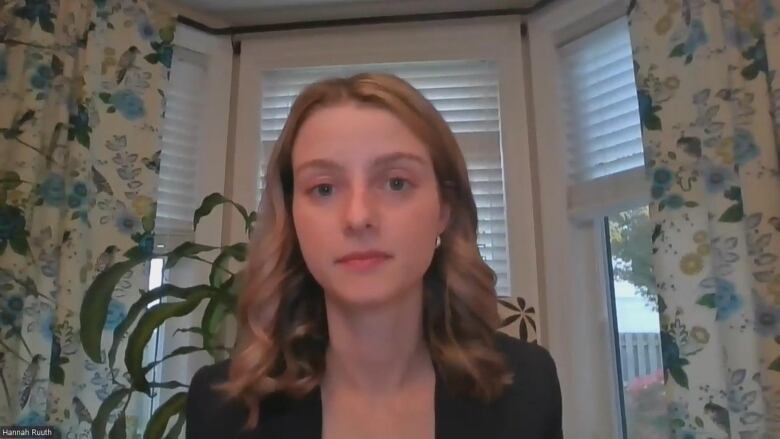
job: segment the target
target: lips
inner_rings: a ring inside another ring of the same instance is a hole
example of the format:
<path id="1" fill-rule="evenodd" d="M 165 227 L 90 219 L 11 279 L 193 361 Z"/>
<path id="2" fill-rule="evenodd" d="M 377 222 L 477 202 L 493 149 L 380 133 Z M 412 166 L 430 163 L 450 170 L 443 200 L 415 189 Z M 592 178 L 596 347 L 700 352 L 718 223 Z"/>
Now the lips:
<path id="1" fill-rule="evenodd" d="M 357 252 L 353 252 L 348 254 L 341 257 L 336 260 L 337 263 L 356 263 L 366 261 L 379 261 L 387 259 L 391 257 L 388 253 L 377 250 L 368 250 L 370 251 Z"/>

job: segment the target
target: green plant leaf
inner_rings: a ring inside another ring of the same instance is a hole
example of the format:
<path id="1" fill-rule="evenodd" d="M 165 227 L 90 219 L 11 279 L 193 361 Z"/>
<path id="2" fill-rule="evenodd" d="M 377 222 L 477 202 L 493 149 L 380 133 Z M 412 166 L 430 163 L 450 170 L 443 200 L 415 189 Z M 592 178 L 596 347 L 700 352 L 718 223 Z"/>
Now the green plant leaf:
<path id="1" fill-rule="evenodd" d="M 678 147 L 681 147 L 685 153 L 695 157 L 700 158 L 702 154 L 701 141 L 698 137 L 688 137 L 682 136 L 677 142 Z"/>
<path id="2" fill-rule="evenodd" d="M 723 196 L 727 199 L 740 203 L 742 202 L 741 188 L 738 186 L 731 186 L 730 188 L 724 191 Z"/>
<path id="3" fill-rule="evenodd" d="M 196 229 L 201 219 L 211 213 L 214 208 L 225 203 L 230 204 L 236 208 L 244 220 L 246 229 L 249 230 L 256 216 L 249 215 L 244 207 L 225 197 L 221 194 L 216 192 L 209 195 L 204 198 L 200 207 L 195 211 L 193 221 L 193 228 Z"/>
<path id="4" fill-rule="evenodd" d="M 35 110 L 28 110 L 12 125 L 18 128 L 19 127 L 20 127 L 33 118 L 35 114 Z"/>
<path id="5" fill-rule="evenodd" d="M 62 75 L 64 66 L 62 61 L 58 56 L 54 55 L 52 56 L 51 65 L 51 69 L 53 73 L 53 74 L 57 76 Z"/>
<path id="6" fill-rule="evenodd" d="M 133 268 L 147 260 L 151 256 L 115 263 L 98 274 L 86 291 L 81 305 L 80 314 L 81 341 L 85 352 L 92 361 L 98 363 L 102 363 L 101 352 L 101 338 L 105 324 L 108 306 L 115 288 L 121 278 Z"/>
<path id="7" fill-rule="evenodd" d="M 743 206 L 742 203 L 737 203 L 728 208 L 721 216 L 718 221 L 722 222 L 735 223 L 741 221 L 744 216 Z"/>
<path id="8" fill-rule="evenodd" d="M 688 385 L 689 386 L 687 373 L 685 371 L 682 367 L 671 367 L 669 371 L 674 380 L 682 387 L 688 389 Z"/>
<path id="9" fill-rule="evenodd" d="M 247 243 L 237 243 L 229 246 L 223 247 L 222 251 L 214 261 L 209 277 L 209 282 L 211 286 L 218 288 L 226 282 L 228 278 L 232 275 L 228 269 L 229 262 L 231 258 L 243 263 L 246 259 L 247 253 Z"/>
<path id="10" fill-rule="evenodd" d="M 682 57 L 685 53 L 685 45 L 684 43 L 680 43 L 673 48 L 669 55 L 670 58 L 678 57 Z"/>
<path id="11" fill-rule="evenodd" d="M 256 211 L 252 211 L 246 220 L 246 232 L 247 234 L 251 234 L 254 228 L 254 224 L 257 218 L 257 213 Z"/>
<path id="12" fill-rule="evenodd" d="M 645 116 L 644 122 L 644 127 L 649 130 L 662 130 L 662 123 L 660 118 L 654 113 L 650 113 Z"/>
<path id="13" fill-rule="evenodd" d="M 124 319 L 115 328 L 113 332 L 113 340 L 108 355 L 110 368 L 113 368 L 118 348 L 126 333 L 142 312 L 146 310 L 148 305 L 154 301 L 166 297 L 172 297 L 181 299 L 185 299 L 198 290 L 203 290 L 214 291 L 207 285 L 200 285 L 184 288 L 169 284 L 164 284 L 159 287 L 142 294 L 130 307 Z"/>
<path id="14" fill-rule="evenodd" d="M 134 246 L 136 247 L 131 247 L 125 252 L 124 256 L 128 259 L 135 259 L 142 258 L 146 256 L 148 252 L 138 246 Z"/>
<path id="15" fill-rule="evenodd" d="M 195 211 L 193 221 L 193 228 L 196 229 L 199 222 L 202 218 L 210 214 L 215 207 L 222 204 L 232 202 L 221 194 L 215 192 L 205 197 L 202 202 L 200 207 Z"/>
<path id="16" fill-rule="evenodd" d="M 64 384 L 65 376 L 64 369 L 58 364 L 54 364 L 50 366 L 50 374 L 49 378 L 51 382 L 59 384 Z"/>
<path id="17" fill-rule="evenodd" d="M 741 74 L 744 78 L 748 80 L 752 80 L 756 78 L 761 70 L 759 64 L 754 62 L 748 65 L 741 70 Z"/>
<path id="18" fill-rule="evenodd" d="M 126 417 L 124 412 L 123 412 L 117 419 L 114 423 L 109 433 L 109 439 L 126 439 Z"/>
<path id="19" fill-rule="evenodd" d="M 245 224 L 245 229 L 247 232 L 249 231 L 253 221 L 252 217 L 248 214 L 246 209 L 242 206 L 241 205 L 234 202 L 229 203 L 234 206 L 239 212 L 244 220 Z"/>
<path id="20" fill-rule="evenodd" d="M 187 388 L 188 385 L 175 380 L 163 382 L 150 382 L 149 385 L 150 388 L 161 388 L 168 389 L 183 388 Z"/>
<path id="21" fill-rule="evenodd" d="M 169 318 L 183 316 L 193 311 L 205 297 L 209 297 L 212 293 L 211 289 L 203 289 L 195 291 L 182 301 L 173 303 L 160 303 L 147 310 L 140 319 L 137 325 L 129 336 L 125 352 L 125 362 L 132 386 L 136 390 L 149 394 L 151 389 L 143 371 L 143 352 L 153 332 L 157 328 Z"/>
<path id="22" fill-rule="evenodd" d="M 242 283 L 237 280 L 244 276 L 243 272 L 239 272 L 239 273 L 233 276 L 226 281 L 220 289 L 222 291 L 226 291 L 227 295 L 226 300 L 229 300 L 231 308 L 235 308 L 236 302 L 241 290 Z"/>
<path id="23" fill-rule="evenodd" d="M 13 171 L 5 171 L 0 174 L 0 189 L 4 189 L 9 190 L 13 189 L 17 187 L 21 184 L 21 180 L 19 174 Z"/>
<path id="24" fill-rule="evenodd" d="M 168 44 L 172 43 L 174 39 L 175 30 L 175 26 L 167 26 L 159 30 L 159 35 L 162 42 Z"/>
<path id="25" fill-rule="evenodd" d="M 159 55 L 156 53 L 151 53 L 144 56 L 144 59 L 151 64 L 157 64 L 159 61 Z"/>
<path id="26" fill-rule="evenodd" d="M 658 312 L 661 313 L 665 312 L 667 308 L 665 301 L 662 296 L 658 295 L 657 297 L 658 303 Z"/>
<path id="27" fill-rule="evenodd" d="M 662 230 L 662 226 L 659 224 L 655 224 L 651 237 L 653 244 L 661 234 Z"/>
<path id="28" fill-rule="evenodd" d="M 25 234 L 18 234 L 14 236 L 10 239 L 10 244 L 13 251 L 22 256 L 26 255 L 29 250 L 29 244 L 25 235 L 26 231 Z"/>
<path id="29" fill-rule="evenodd" d="M 215 288 L 219 288 L 230 278 L 231 274 L 227 269 L 230 259 L 230 255 L 223 252 L 214 260 L 209 276 L 209 284 Z"/>
<path id="30" fill-rule="evenodd" d="M 165 269 L 169 269 L 174 267 L 178 263 L 181 258 L 190 257 L 194 256 L 202 252 L 214 250 L 220 248 L 217 247 L 194 243 L 194 242 L 190 241 L 183 243 L 167 254 L 167 257 L 165 265 Z"/>
<path id="31" fill-rule="evenodd" d="M 186 417 L 184 411 L 180 411 L 176 422 L 166 435 L 164 439 L 178 439 L 180 435 L 186 420 Z"/>
<path id="32" fill-rule="evenodd" d="M 203 335 L 203 331 L 202 328 L 195 326 L 192 327 L 180 328 L 175 329 L 173 335 L 175 335 L 181 332 L 182 333 L 193 333 L 201 335 Z"/>
<path id="33" fill-rule="evenodd" d="M 773 360 L 773 362 L 769 365 L 768 369 L 776 372 L 780 372 L 780 356 L 779 356 Z"/>
<path id="34" fill-rule="evenodd" d="M 104 439 L 106 432 L 106 427 L 110 414 L 121 404 L 123 400 L 131 394 L 131 389 L 123 388 L 116 390 L 105 399 L 100 406 L 91 426 L 92 439 Z"/>
<path id="35" fill-rule="evenodd" d="M 216 359 L 216 348 L 214 344 L 214 338 L 220 326 L 229 310 L 227 305 L 223 301 L 215 297 L 210 299 L 204 312 L 201 322 L 201 327 L 203 330 L 203 345 L 212 357 Z"/>
<path id="36" fill-rule="evenodd" d="M 84 131 L 79 131 L 76 135 L 76 140 L 83 146 L 88 149 L 90 148 L 90 144 L 91 142 L 90 137 L 88 133 Z"/>
<path id="37" fill-rule="evenodd" d="M 707 293 L 709 294 L 705 294 L 698 299 L 696 303 L 699 305 L 701 305 L 712 309 L 716 308 L 716 301 L 715 297 L 716 297 L 714 293 Z"/>
<path id="38" fill-rule="evenodd" d="M 172 357 L 177 356 L 186 355 L 195 352 L 204 350 L 204 348 L 195 346 L 182 346 L 175 349 L 170 353 L 166 355 L 161 359 L 150 363 L 143 367 L 142 372 L 145 374 L 157 365 L 163 362 Z"/>
<path id="39" fill-rule="evenodd" d="M 169 419 L 174 415 L 181 412 L 186 406 L 187 392 L 179 392 L 172 396 L 155 410 L 148 423 L 142 439 L 161 439 L 166 429 Z"/>
<path id="40" fill-rule="evenodd" d="M 49 33 L 54 33 L 54 22 L 47 16 L 39 16 L 39 18 L 38 22 L 42 30 Z"/>
<path id="41" fill-rule="evenodd" d="M 147 215 L 143 217 L 141 221 L 143 229 L 146 232 L 150 232 L 154 230 L 155 222 L 155 216 L 153 215 Z"/>

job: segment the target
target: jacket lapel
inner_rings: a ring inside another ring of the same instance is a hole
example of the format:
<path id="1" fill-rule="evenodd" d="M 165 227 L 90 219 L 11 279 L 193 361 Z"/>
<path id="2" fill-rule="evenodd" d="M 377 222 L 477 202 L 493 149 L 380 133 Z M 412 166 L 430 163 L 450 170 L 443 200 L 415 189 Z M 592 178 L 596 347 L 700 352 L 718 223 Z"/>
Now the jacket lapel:
<path id="1" fill-rule="evenodd" d="M 283 398 L 277 399 L 268 403 L 264 407 L 266 417 L 252 433 L 240 439 L 321 439 L 322 433 L 322 413 L 320 388 L 318 386 L 302 399 Z"/>
<path id="2" fill-rule="evenodd" d="M 481 403 L 474 399 L 453 395 L 446 387 L 441 378 L 437 373 L 435 391 L 435 439 L 472 439 L 493 438 L 497 437 L 498 425 L 495 418 L 495 412 L 490 409 L 490 405 Z"/>

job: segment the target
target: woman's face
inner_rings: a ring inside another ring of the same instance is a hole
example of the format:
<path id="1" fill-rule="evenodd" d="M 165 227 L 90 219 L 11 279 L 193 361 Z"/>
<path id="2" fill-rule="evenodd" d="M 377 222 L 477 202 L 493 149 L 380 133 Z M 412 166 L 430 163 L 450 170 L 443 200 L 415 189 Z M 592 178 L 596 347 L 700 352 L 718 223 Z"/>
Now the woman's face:
<path id="1" fill-rule="evenodd" d="M 368 306 L 385 304 L 422 291 L 422 279 L 432 260 L 436 237 L 446 228 L 450 210 L 441 203 L 431 159 L 426 147 L 393 113 L 379 108 L 349 103 L 317 109 L 301 126 L 292 151 L 294 187 L 292 216 L 305 263 L 313 276 L 323 288 L 327 299 L 351 306 Z M 384 256 L 361 258 L 360 253 L 375 252 Z M 358 259 L 346 260 L 351 254 Z"/>

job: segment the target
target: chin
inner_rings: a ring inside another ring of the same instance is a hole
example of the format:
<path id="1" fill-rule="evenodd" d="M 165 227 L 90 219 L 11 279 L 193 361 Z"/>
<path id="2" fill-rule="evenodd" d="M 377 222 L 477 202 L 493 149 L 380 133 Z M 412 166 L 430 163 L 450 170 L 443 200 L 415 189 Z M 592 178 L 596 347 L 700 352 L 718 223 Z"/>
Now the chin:
<path id="1" fill-rule="evenodd" d="M 355 284 L 345 287 L 337 287 L 325 294 L 326 301 L 331 300 L 342 305 L 357 308 L 371 308 L 391 303 L 399 298 L 400 294 L 395 294 L 384 288 L 378 289 L 372 289 L 372 287 L 364 288 L 360 288 Z"/>
<path id="2" fill-rule="evenodd" d="M 396 281 L 394 276 L 370 276 L 360 279 L 349 277 L 340 278 L 324 289 L 325 301 L 331 301 L 342 306 L 360 308 L 372 308 L 387 305 L 404 300 L 409 295 L 404 292 L 410 291 Z"/>

